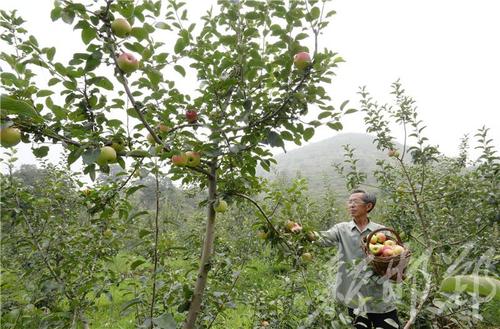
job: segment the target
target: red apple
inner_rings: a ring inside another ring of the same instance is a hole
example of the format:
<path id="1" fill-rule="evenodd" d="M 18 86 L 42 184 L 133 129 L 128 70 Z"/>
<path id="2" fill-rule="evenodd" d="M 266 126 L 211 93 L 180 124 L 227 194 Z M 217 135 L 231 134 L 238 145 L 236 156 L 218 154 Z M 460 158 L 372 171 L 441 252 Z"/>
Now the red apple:
<path id="1" fill-rule="evenodd" d="M 106 164 L 112 163 L 116 161 L 117 155 L 115 149 L 110 146 L 105 146 L 100 149 L 100 152 L 96 160 L 96 163 L 102 166 Z"/>
<path id="2" fill-rule="evenodd" d="M 124 52 L 118 57 L 117 62 L 118 66 L 123 72 L 127 73 L 131 73 L 138 69 L 139 65 L 139 62 L 132 54 Z"/>
<path id="3" fill-rule="evenodd" d="M 195 110 L 191 109 L 189 110 L 187 110 L 185 114 L 186 118 L 186 120 L 190 123 L 194 123 L 196 122 L 198 118 L 198 114 Z"/>
<path id="4" fill-rule="evenodd" d="M 376 234 L 372 235 L 372 236 L 370 240 L 371 245 L 372 244 L 376 244 L 378 241 L 377 235 Z"/>
<path id="5" fill-rule="evenodd" d="M 190 167 L 195 167 L 199 166 L 201 162 L 200 158 L 200 154 L 199 152 L 189 151 L 185 153 L 185 155 L 187 159 L 187 166 Z"/>
<path id="6" fill-rule="evenodd" d="M 369 249 L 372 254 L 376 256 L 377 256 L 381 255 L 383 247 L 383 245 L 379 244 L 369 244 Z"/>
<path id="7" fill-rule="evenodd" d="M 297 69 L 302 70 L 303 70 L 309 66 L 311 62 L 311 59 L 309 53 L 305 52 L 298 52 L 294 57 L 294 64 Z"/>
<path id="8" fill-rule="evenodd" d="M 0 144 L 4 147 L 11 147 L 16 145 L 20 142 L 21 138 L 21 132 L 18 128 L 12 127 L 9 127 L 5 128 L 1 128 L 0 131 Z"/>
<path id="9" fill-rule="evenodd" d="M 382 251 L 382 256 L 384 257 L 388 257 L 393 256 L 394 252 L 392 246 L 383 246 Z"/>
<path id="10" fill-rule="evenodd" d="M 386 237 L 384 233 L 380 232 L 378 233 L 376 233 L 377 239 L 378 242 L 380 243 L 384 243 L 386 241 Z"/>
<path id="11" fill-rule="evenodd" d="M 173 165 L 178 166 L 186 166 L 187 162 L 187 158 L 185 154 L 183 153 L 181 154 L 173 155 L 171 159 Z"/>
<path id="12" fill-rule="evenodd" d="M 114 34 L 118 37 L 122 38 L 127 37 L 130 33 L 132 29 L 131 25 L 129 23 L 126 19 L 122 18 L 116 18 L 111 24 L 111 28 Z"/>

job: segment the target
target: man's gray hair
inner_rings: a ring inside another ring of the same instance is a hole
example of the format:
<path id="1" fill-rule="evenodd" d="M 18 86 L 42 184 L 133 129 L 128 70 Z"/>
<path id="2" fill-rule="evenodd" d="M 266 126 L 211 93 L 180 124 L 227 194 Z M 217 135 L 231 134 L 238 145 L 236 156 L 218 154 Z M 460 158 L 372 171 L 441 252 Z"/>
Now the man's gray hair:
<path id="1" fill-rule="evenodd" d="M 371 209 L 368 212 L 372 211 L 374 208 L 376 204 L 377 199 L 375 194 L 373 193 L 367 192 L 364 190 L 360 189 L 356 189 L 352 191 L 351 194 L 358 193 L 362 193 L 363 195 L 362 199 L 364 203 L 371 203 L 372 205 Z"/>

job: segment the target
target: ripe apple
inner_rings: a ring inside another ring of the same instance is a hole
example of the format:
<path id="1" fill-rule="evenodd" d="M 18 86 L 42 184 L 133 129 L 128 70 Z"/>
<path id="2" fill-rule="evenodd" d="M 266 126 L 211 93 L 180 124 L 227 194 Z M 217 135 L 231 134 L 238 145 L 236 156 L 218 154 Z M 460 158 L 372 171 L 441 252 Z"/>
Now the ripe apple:
<path id="1" fill-rule="evenodd" d="M 378 242 L 383 244 L 386 240 L 386 237 L 384 233 L 380 232 L 378 232 L 377 234 L 376 232 L 377 240 Z"/>
<path id="2" fill-rule="evenodd" d="M 118 66 L 123 72 L 127 73 L 131 73 L 138 69 L 139 65 L 139 62 L 132 54 L 124 52 L 118 57 L 117 62 Z"/>
<path id="3" fill-rule="evenodd" d="M 187 159 L 187 166 L 190 167 L 195 167 L 199 166 L 201 162 L 200 158 L 200 154 L 199 152 L 189 151 L 185 153 L 185 155 Z"/>
<path id="4" fill-rule="evenodd" d="M 187 162 L 187 158 L 185 154 L 186 153 L 182 153 L 182 154 L 173 155 L 171 159 L 173 164 L 173 165 L 178 166 L 186 166 Z"/>
<path id="5" fill-rule="evenodd" d="M 383 247 L 383 245 L 379 244 L 369 244 L 369 249 L 372 254 L 376 256 L 377 256 L 381 255 Z"/>
<path id="6" fill-rule="evenodd" d="M 396 244 L 397 243 L 393 240 L 386 240 L 384 243 L 385 246 L 395 246 Z"/>
<path id="7" fill-rule="evenodd" d="M 306 252 L 301 255 L 301 257 L 302 261 L 306 263 L 312 261 L 313 257 L 311 253 L 307 252 Z"/>
<path id="8" fill-rule="evenodd" d="M 285 226 L 286 226 L 287 230 L 293 233 L 297 233 L 301 231 L 302 230 L 302 226 L 300 224 L 290 220 L 288 221 L 287 222 Z"/>
<path id="9" fill-rule="evenodd" d="M 122 18 L 116 18 L 111 24 L 111 28 L 114 34 L 118 37 L 122 38 L 127 37 L 130 33 L 132 29 L 131 25 L 129 23 L 126 19 Z"/>
<path id="10" fill-rule="evenodd" d="M 377 244 L 378 240 L 377 235 L 376 234 L 372 235 L 372 236 L 370 240 L 370 243 L 373 244 Z"/>
<path id="11" fill-rule="evenodd" d="M 392 246 L 383 246 L 382 251 L 382 256 L 384 257 L 388 257 L 393 256 L 394 252 Z"/>
<path id="12" fill-rule="evenodd" d="M 222 199 L 219 199 L 215 202 L 214 206 L 214 210 L 219 213 L 223 213 L 227 211 L 228 207 L 228 205 L 226 201 Z"/>
<path id="13" fill-rule="evenodd" d="M 309 53 L 305 52 L 298 52 L 294 57 L 294 64 L 297 69 L 302 70 L 303 70 L 309 66 L 311 62 L 311 59 Z"/>
<path id="14" fill-rule="evenodd" d="M 102 166 L 106 164 L 111 163 L 116 161 L 117 155 L 115 149 L 110 146 L 105 146 L 100 149 L 100 152 L 97 158 L 96 163 L 97 163 Z"/>
<path id="15" fill-rule="evenodd" d="M 21 138 L 21 131 L 17 128 L 12 127 L 9 127 L 5 128 L 1 128 L 0 131 L 0 144 L 4 147 L 11 147 L 16 145 L 20 142 Z"/>
<path id="16" fill-rule="evenodd" d="M 403 253 L 404 252 L 404 248 L 402 246 L 398 245 L 397 245 L 393 247 L 393 255 L 399 255 Z"/>
<path id="17" fill-rule="evenodd" d="M 198 114 L 197 111 L 193 110 L 194 109 L 190 109 L 186 111 L 185 116 L 186 116 L 186 120 L 190 123 L 194 123 L 196 122 L 198 118 Z"/>

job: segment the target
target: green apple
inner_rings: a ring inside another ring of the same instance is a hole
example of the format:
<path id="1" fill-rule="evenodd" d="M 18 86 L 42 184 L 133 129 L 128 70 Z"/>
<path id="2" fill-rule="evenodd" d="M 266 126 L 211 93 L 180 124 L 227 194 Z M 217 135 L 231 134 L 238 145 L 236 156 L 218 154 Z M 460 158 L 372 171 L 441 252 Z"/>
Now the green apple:
<path id="1" fill-rule="evenodd" d="M 106 164 L 111 163 L 116 161 L 117 155 L 115 149 L 110 146 L 105 146 L 100 149 L 100 152 L 97 158 L 96 163 L 97 163 L 102 166 Z"/>
<path id="2" fill-rule="evenodd" d="M 171 160 L 173 164 L 173 165 L 178 166 L 186 166 L 187 162 L 187 158 L 185 154 L 186 153 L 181 153 L 183 154 L 177 154 L 172 156 Z"/>
<path id="3" fill-rule="evenodd" d="M 223 213 L 227 211 L 228 207 L 228 205 L 226 201 L 222 199 L 219 199 L 215 202 L 214 206 L 214 210 L 219 213 Z"/>
<path id="4" fill-rule="evenodd" d="M 130 32 L 131 32 L 132 28 L 128 21 L 126 19 L 122 18 L 116 18 L 111 24 L 111 28 L 114 34 L 118 37 L 123 38 L 129 36 Z"/>
<path id="5" fill-rule="evenodd" d="M 201 161 L 199 152 L 189 151 L 185 153 L 185 155 L 187 159 L 187 166 L 190 167 L 196 167 L 200 165 Z"/>
<path id="6" fill-rule="evenodd" d="M 257 233 L 257 237 L 260 239 L 264 240 L 268 238 L 269 234 L 268 232 L 262 231 L 258 231 Z"/>
<path id="7" fill-rule="evenodd" d="M 381 255 L 383 246 L 382 244 L 369 244 L 369 249 L 372 254 L 376 256 L 377 256 Z"/>
<path id="8" fill-rule="evenodd" d="M 306 234 L 306 236 L 307 240 L 311 242 L 315 241 L 319 238 L 319 234 L 317 232 L 313 231 L 308 231 Z"/>
<path id="9" fill-rule="evenodd" d="M 306 252 L 301 255 L 301 257 L 302 261 L 306 263 L 312 261 L 313 257 L 311 253 L 307 252 Z"/>
<path id="10" fill-rule="evenodd" d="M 372 235 L 372 236 L 370 240 L 370 243 L 373 244 L 377 244 L 378 240 L 377 235 L 376 234 Z"/>
<path id="11" fill-rule="evenodd" d="M 383 244 L 387 246 L 395 246 L 396 244 L 397 243 L 393 240 L 386 240 Z"/>
<path id="12" fill-rule="evenodd" d="M 171 130 L 171 126 L 167 125 L 163 123 L 159 123 L 161 124 L 158 124 L 157 129 L 162 133 L 166 133 L 170 131 Z"/>
<path id="13" fill-rule="evenodd" d="M 135 71 L 139 68 L 139 62 L 132 54 L 124 52 L 118 57 L 117 62 L 118 66 L 123 72 L 127 73 L 131 73 Z"/>
<path id="14" fill-rule="evenodd" d="M 404 248 L 402 246 L 398 245 L 397 245 L 393 247 L 393 254 L 395 255 L 399 255 L 403 253 L 404 252 Z"/>
<path id="15" fill-rule="evenodd" d="M 310 64 L 311 63 L 311 59 L 309 53 L 305 52 L 298 52 L 294 57 L 294 64 L 297 69 L 302 70 L 306 69 Z"/>
<path id="16" fill-rule="evenodd" d="M 16 145 L 20 142 L 21 138 L 21 131 L 17 128 L 12 127 L 8 127 L 6 128 L 0 128 L 0 144 L 4 147 L 11 147 Z"/>
<path id="17" fill-rule="evenodd" d="M 390 149 L 388 152 L 388 156 L 390 157 L 394 157 L 398 158 L 399 157 L 399 153 L 398 151 L 394 149 Z"/>

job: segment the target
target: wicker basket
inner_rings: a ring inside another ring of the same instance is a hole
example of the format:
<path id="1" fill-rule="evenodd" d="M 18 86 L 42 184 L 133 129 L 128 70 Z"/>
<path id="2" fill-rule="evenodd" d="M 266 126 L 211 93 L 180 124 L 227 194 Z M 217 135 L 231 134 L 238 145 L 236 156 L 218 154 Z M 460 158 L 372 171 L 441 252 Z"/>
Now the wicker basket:
<path id="1" fill-rule="evenodd" d="M 403 243 L 398 233 L 393 228 L 380 228 L 372 232 L 366 237 L 362 239 L 362 247 L 364 252 L 370 261 L 370 264 L 374 272 L 381 276 L 386 277 L 395 282 L 400 282 L 404 280 L 406 268 L 410 260 L 411 252 Z M 390 231 L 393 235 L 386 235 L 387 240 L 394 240 L 399 245 L 403 247 L 404 251 L 399 255 L 386 257 L 382 256 L 376 256 L 371 253 L 369 249 L 370 241 L 373 235 L 382 231 Z"/>

